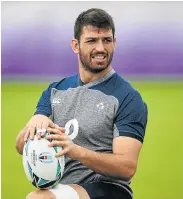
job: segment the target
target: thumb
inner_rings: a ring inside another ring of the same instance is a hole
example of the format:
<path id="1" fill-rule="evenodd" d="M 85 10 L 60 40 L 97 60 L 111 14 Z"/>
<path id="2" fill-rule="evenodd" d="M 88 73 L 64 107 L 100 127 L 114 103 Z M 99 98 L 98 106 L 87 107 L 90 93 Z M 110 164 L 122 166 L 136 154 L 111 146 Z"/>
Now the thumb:
<path id="1" fill-rule="evenodd" d="M 51 121 L 49 123 L 49 127 L 53 128 L 57 128 L 55 127 L 58 126 Z"/>
<path id="2" fill-rule="evenodd" d="M 65 128 L 58 126 L 60 125 L 55 124 L 55 128 L 56 128 L 64 133 L 65 133 Z"/>

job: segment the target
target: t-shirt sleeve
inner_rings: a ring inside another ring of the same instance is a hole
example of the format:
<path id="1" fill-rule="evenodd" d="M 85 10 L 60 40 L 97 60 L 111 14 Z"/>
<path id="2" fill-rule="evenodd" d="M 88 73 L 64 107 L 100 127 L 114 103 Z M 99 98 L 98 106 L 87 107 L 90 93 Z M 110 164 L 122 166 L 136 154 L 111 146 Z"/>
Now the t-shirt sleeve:
<path id="1" fill-rule="evenodd" d="M 44 91 L 43 92 L 37 104 L 36 109 L 36 113 L 35 111 L 34 115 L 39 114 L 40 114 L 44 115 L 48 117 L 51 116 L 52 112 L 50 99 L 51 93 L 52 88 L 54 88 L 56 84 L 56 82 L 55 82 L 51 84 L 50 84 L 48 88 Z"/>
<path id="2" fill-rule="evenodd" d="M 125 136 L 134 138 L 142 142 L 143 143 L 147 121 L 148 113 L 147 105 L 146 104 L 142 99 L 138 91 L 134 91 L 133 93 L 129 93 L 123 101 L 124 102 L 119 103 L 119 105 L 114 123 L 114 137 L 121 136 Z"/>

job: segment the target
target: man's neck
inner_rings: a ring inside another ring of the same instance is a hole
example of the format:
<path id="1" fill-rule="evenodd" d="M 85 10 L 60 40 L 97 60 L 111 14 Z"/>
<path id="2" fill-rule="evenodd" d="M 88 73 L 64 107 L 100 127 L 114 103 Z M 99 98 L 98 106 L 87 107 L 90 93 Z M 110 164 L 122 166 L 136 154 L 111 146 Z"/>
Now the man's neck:
<path id="1" fill-rule="evenodd" d="M 112 70 L 112 66 L 110 65 L 108 68 L 103 71 L 99 73 L 92 73 L 88 71 L 87 71 L 82 67 L 83 68 L 79 67 L 79 72 L 81 81 L 85 83 L 93 82 L 94 81 L 98 79 L 103 77 Z"/>

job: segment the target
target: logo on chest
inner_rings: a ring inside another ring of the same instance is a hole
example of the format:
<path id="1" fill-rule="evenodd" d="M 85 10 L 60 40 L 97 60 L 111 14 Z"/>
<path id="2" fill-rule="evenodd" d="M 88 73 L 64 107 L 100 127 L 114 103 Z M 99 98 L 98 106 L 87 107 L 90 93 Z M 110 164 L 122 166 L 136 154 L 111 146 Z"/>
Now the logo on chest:
<path id="1" fill-rule="evenodd" d="M 101 103 L 100 103 L 96 105 L 98 110 L 100 110 L 104 109 L 104 105 L 102 101 Z"/>
<path id="2" fill-rule="evenodd" d="M 65 128 L 66 129 L 65 134 L 69 136 L 72 141 L 78 134 L 79 130 L 79 125 L 77 119 L 73 118 L 75 119 L 70 120 L 66 123 Z M 73 129 L 71 133 L 70 131 L 70 128 L 72 124 Z"/>
<path id="3" fill-rule="evenodd" d="M 55 104 L 60 104 L 61 102 L 59 98 L 53 98 L 52 103 Z"/>

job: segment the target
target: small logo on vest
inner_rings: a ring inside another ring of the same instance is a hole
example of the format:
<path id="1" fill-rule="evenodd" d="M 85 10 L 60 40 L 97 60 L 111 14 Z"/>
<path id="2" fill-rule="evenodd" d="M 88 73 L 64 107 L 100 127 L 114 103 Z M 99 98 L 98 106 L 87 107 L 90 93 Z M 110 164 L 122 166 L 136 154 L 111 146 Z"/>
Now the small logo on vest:
<path id="1" fill-rule="evenodd" d="M 100 103 L 96 105 L 98 109 L 104 109 L 104 105 L 102 101 L 101 103 Z"/>
<path id="2" fill-rule="evenodd" d="M 54 98 L 52 102 L 54 104 L 60 104 L 60 99 L 56 98 Z"/>

